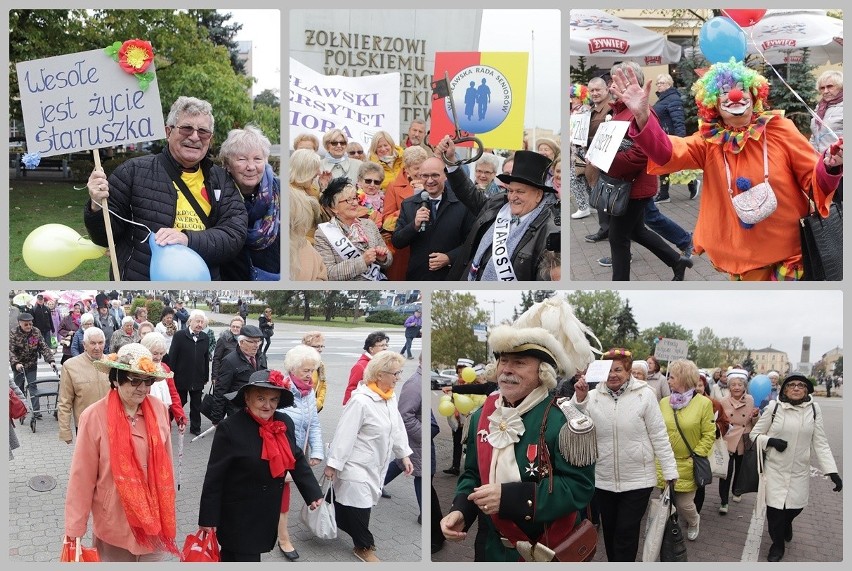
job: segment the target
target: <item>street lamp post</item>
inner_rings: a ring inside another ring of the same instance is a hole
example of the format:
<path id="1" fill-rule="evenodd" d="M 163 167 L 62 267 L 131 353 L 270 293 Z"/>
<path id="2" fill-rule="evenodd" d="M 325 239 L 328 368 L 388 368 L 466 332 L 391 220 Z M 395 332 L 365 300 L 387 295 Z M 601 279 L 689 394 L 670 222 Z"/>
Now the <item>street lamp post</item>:
<path id="1" fill-rule="evenodd" d="M 482 300 L 486 303 L 492 303 L 493 308 L 492 313 L 492 327 L 497 325 L 496 324 L 496 304 L 500 302 L 500 300 Z"/>

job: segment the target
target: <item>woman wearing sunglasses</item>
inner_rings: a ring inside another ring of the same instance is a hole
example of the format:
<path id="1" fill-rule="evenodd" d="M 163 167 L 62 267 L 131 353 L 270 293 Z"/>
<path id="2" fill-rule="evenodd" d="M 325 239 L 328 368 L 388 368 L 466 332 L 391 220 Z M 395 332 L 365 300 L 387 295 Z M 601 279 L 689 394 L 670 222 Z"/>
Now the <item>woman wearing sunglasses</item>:
<path id="1" fill-rule="evenodd" d="M 325 133 L 322 140 L 323 146 L 327 154 L 323 158 L 321 164 L 321 170 L 328 178 L 323 179 L 327 181 L 333 178 L 342 177 L 346 177 L 353 181 L 357 179 L 358 170 L 361 165 L 362 161 L 348 155 L 347 148 L 349 142 L 345 133 L 340 129 L 333 129 Z"/>
<path id="2" fill-rule="evenodd" d="M 117 352 L 94 362 L 96 369 L 108 373 L 111 389 L 106 396 L 85 409 L 80 417 L 76 443 L 71 463 L 65 506 L 65 533 L 68 541 L 79 541 L 86 533 L 89 514 L 93 521 L 93 545 L 98 550 L 101 561 L 120 562 L 160 561 L 168 551 L 177 557 L 176 534 L 175 488 L 169 418 L 165 403 L 148 395 L 155 381 L 172 376 L 155 363 L 149 350 L 139 343 L 129 343 Z"/>
<path id="3" fill-rule="evenodd" d="M 776 562 L 783 558 L 785 551 L 785 542 L 789 543 L 793 538 L 792 522 L 802 511 L 807 504 L 811 482 L 811 458 L 812 454 L 820 471 L 828 477 L 834 485 L 833 491 L 838 492 L 842 491 L 842 481 L 828 443 L 823 423 L 823 413 L 811 395 L 814 390 L 813 385 L 807 377 L 799 373 L 793 373 L 785 378 L 779 390 L 778 401 L 768 404 L 749 436 L 765 454 L 764 469 L 766 492 L 766 517 L 771 543 L 767 556 L 767 561 Z"/>

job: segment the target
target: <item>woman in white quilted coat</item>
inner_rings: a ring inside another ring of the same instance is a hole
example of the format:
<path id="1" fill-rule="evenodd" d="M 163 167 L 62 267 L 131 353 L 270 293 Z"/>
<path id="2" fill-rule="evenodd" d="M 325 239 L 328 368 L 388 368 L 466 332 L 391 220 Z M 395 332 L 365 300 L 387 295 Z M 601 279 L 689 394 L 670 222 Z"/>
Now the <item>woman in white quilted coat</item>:
<path id="1" fill-rule="evenodd" d="M 607 381 L 590 391 L 583 375 L 576 383 L 572 404 L 593 419 L 597 434 L 598 458 L 595 469 L 595 500 L 598 505 L 608 561 L 635 561 L 639 543 L 640 525 L 657 479 L 655 459 L 660 460 L 665 478 L 673 482 L 678 476 L 675 460 L 655 392 L 646 383 L 631 377 L 632 354 L 624 349 L 610 349 L 601 358 L 613 360 Z"/>
<path id="2" fill-rule="evenodd" d="M 775 562 L 782 560 L 785 550 L 785 541 L 790 542 L 793 536 L 792 521 L 802 512 L 808 501 L 810 481 L 810 467 L 812 452 L 815 457 L 820 469 L 834 484 L 834 492 L 842 491 L 842 483 L 824 431 L 822 411 L 811 395 L 814 385 L 803 375 L 795 373 L 786 377 L 780 387 L 778 401 L 769 404 L 749 435 L 760 450 L 766 452 L 764 464 L 768 529 L 772 543 L 766 560 Z"/>

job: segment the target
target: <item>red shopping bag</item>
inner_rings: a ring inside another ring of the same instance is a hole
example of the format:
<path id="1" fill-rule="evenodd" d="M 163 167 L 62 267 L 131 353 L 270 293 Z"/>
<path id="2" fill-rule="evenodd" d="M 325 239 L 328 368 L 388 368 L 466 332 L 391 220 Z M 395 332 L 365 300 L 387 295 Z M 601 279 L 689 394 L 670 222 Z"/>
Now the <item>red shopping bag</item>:
<path id="1" fill-rule="evenodd" d="M 79 538 L 71 539 L 66 536 L 63 541 L 63 545 L 60 558 L 60 562 L 99 562 L 100 558 L 96 547 L 84 547 Z"/>
<path id="2" fill-rule="evenodd" d="M 11 387 L 9 390 L 9 411 L 11 420 L 17 420 L 25 417 L 28 411 L 24 402 L 20 399 Z"/>
<path id="3" fill-rule="evenodd" d="M 199 529 L 196 533 L 187 535 L 182 552 L 182 561 L 189 562 L 220 562 L 220 556 L 219 546 L 215 532 L 208 533 Z"/>

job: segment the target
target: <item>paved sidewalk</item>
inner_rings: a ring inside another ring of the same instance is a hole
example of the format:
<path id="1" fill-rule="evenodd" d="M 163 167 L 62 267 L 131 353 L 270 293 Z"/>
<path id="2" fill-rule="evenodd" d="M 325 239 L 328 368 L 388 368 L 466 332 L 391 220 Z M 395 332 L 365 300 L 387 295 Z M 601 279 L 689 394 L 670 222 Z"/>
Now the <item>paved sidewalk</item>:
<path id="1" fill-rule="evenodd" d="M 578 220 L 570 219 L 570 213 L 576 212 L 576 206 L 571 200 L 570 212 L 565 214 L 570 221 L 570 251 L 571 279 L 581 281 L 612 281 L 612 271 L 610 267 L 602 267 L 597 262 L 598 258 L 610 256 L 609 242 L 605 240 L 593 244 L 585 241 L 584 236 L 596 233 L 599 227 L 596 212 L 589 216 Z M 657 205 L 661 213 L 674 221 L 691 234 L 695 226 L 701 194 L 694 200 L 689 200 L 689 194 L 686 185 L 672 185 L 670 191 L 671 202 Z M 631 246 L 632 257 L 630 281 L 671 281 L 673 275 L 671 269 L 645 248 L 635 243 Z M 727 275 L 714 270 L 706 255 L 693 256 L 694 267 L 686 270 L 685 281 L 727 281 Z"/>

